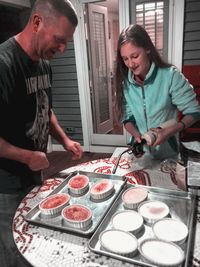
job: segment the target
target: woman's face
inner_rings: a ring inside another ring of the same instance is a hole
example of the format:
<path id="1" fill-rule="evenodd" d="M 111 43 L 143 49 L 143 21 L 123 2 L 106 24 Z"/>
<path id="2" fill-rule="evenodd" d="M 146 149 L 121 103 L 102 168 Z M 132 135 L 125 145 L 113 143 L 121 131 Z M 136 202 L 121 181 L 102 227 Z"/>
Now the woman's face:
<path id="1" fill-rule="evenodd" d="M 149 70 L 150 66 L 150 61 L 148 56 L 149 52 L 149 50 L 145 50 L 144 48 L 136 46 L 132 43 L 131 42 L 127 42 L 121 46 L 120 53 L 125 65 L 131 70 L 134 76 L 136 76 L 140 77 L 140 79 L 144 80 Z"/>

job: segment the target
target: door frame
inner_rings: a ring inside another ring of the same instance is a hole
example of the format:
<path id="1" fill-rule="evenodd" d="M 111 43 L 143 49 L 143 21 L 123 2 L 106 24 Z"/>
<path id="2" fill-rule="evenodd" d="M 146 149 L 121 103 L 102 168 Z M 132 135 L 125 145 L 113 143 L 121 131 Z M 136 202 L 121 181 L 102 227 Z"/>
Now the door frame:
<path id="1" fill-rule="evenodd" d="M 89 33 L 88 46 L 90 57 L 90 85 L 90 93 L 92 101 L 93 125 L 93 130 L 95 133 L 104 134 L 112 130 L 113 128 L 113 120 L 112 99 L 111 76 L 110 62 L 109 55 L 109 40 L 108 17 L 108 11 L 106 7 L 93 4 L 89 4 L 87 12 L 88 16 L 87 20 L 88 24 L 88 31 Z M 108 110 L 106 118 L 101 120 L 101 112 L 105 110 L 101 109 L 100 97 L 102 93 L 105 93 L 105 99 L 108 101 L 106 107 Z M 103 36 L 98 34 L 95 30 L 95 25 L 98 23 L 93 20 L 93 14 L 99 14 L 102 20 L 101 23 L 101 33 L 103 33 Z M 103 77 L 106 78 L 100 82 L 98 78 L 102 78 L 99 76 L 99 72 L 100 68 L 104 73 Z M 105 63 L 104 68 L 102 63 Z M 94 37 L 97 33 L 96 38 Z"/>
<path id="2" fill-rule="evenodd" d="M 84 141 L 83 150 L 85 151 L 94 152 L 98 152 L 111 153 L 115 150 L 116 146 L 112 146 L 104 145 L 104 141 L 102 139 L 102 145 L 94 146 L 96 145 L 91 145 L 91 133 L 92 125 L 91 108 L 91 104 L 89 92 L 89 79 L 88 74 L 89 72 L 87 62 L 87 49 L 85 40 L 86 40 L 84 20 L 84 13 L 83 9 L 82 4 L 88 2 L 97 2 L 94 0 L 90 1 L 84 0 L 71 0 L 75 7 L 79 19 L 79 23 L 74 35 L 75 58 L 76 58 L 77 75 L 79 92 L 80 106 L 82 123 L 83 135 L 83 143 Z M 184 1 L 180 0 L 169 0 L 169 31 L 170 33 L 168 39 L 168 60 L 178 68 L 181 70 L 182 66 L 183 33 L 184 28 Z M 119 0 L 119 19 L 120 31 L 129 24 L 129 0 Z M 107 135 L 106 140 L 112 140 L 114 137 Z M 128 139 L 130 135 L 126 135 L 126 142 Z M 116 144 L 118 144 L 116 137 Z"/>
<path id="3" fill-rule="evenodd" d="M 92 124 L 91 107 L 91 103 L 89 91 L 89 78 L 88 74 L 89 72 L 87 63 L 88 61 L 87 56 L 87 52 L 86 41 L 82 42 L 87 38 L 85 29 L 84 20 L 84 13 L 83 9 L 82 4 L 90 2 L 96 2 L 98 1 L 82 0 L 72 0 L 78 15 L 79 20 L 79 24 L 75 32 L 74 36 L 74 40 L 75 56 L 77 64 L 77 72 L 79 92 L 80 104 L 82 122 L 83 136 L 83 140 L 84 144 L 83 147 L 84 151 L 112 153 L 115 149 L 117 145 L 115 146 L 105 145 L 105 139 L 101 138 L 101 135 L 92 136 L 91 131 L 93 129 Z M 123 27 L 129 24 L 129 15 L 127 6 L 129 2 L 128 0 L 119 0 L 119 10 L 120 32 Z M 106 135 L 106 140 L 109 145 L 113 140 L 113 135 Z M 121 143 L 122 136 L 115 135 L 116 145 Z M 99 145 L 92 145 L 92 140 L 94 143 L 97 137 Z M 128 138 L 124 134 L 124 147 Z"/>

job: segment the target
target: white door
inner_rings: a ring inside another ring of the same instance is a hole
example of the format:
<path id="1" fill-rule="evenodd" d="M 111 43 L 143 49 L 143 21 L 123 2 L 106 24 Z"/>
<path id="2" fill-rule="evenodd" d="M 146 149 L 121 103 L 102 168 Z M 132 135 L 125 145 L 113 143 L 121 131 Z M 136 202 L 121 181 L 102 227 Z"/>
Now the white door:
<path id="1" fill-rule="evenodd" d="M 87 11 L 88 23 L 88 44 L 90 51 L 90 56 L 89 58 L 91 66 L 90 71 L 90 87 L 92 108 L 93 126 L 93 132 L 100 134 L 107 134 L 113 130 L 113 116 L 112 103 L 111 80 L 111 74 L 109 56 L 109 46 L 108 42 L 109 38 L 108 31 L 108 25 L 107 8 L 103 6 L 98 5 L 90 4 Z"/>
<path id="2" fill-rule="evenodd" d="M 79 22 L 83 23 L 80 30 L 81 35 L 86 39 L 81 41 L 86 43 L 80 45 L 85 46 L 87 59 L 84 63 L 84 73 L 88 80 L 85 81 L 84 94 L 85 101 L 87 102 L 85 107 L 87 110 L 87 128 L 83 130 L 88 131 L 88 147 L 91 152 L 93 147 L 101 146 L 100 150 L 106 145 L 106 151 L 110 152 L 109 147 L 126 146 L 127 142 L 127 135 L 123 128 L 123 124 L 116 118 L 115 105 L 114 69 L 115 67 L 117 40 L 120 32 L 119 25 L 119 0 L 97 1 L 84 0 L 81 6 L 78 4 L 78 9 L 82 8 L 80 14 L 81 18 Z M 76 54 L 76 55 L 80 63 L 80 57 Z M 85 117 L 81 118 L 86 121 Z"/>

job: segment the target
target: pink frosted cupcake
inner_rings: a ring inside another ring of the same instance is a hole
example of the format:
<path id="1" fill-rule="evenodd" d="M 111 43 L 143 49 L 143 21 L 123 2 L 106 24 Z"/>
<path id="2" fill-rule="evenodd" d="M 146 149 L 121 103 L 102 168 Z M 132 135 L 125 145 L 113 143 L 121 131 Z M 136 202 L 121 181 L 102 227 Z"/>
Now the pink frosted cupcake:
<path id="1" fill-rule="evenodd" d="M 102 247 L 106 250 L 110 252 L 118 254 L 124 256 L 133 255 L 137 250 L 138 246 L 138 242 L 135 236 L 128 232 L 116 229 L 107 229 L 100 233 L 99 240 Z"/>
<path id="2" fill-rule="evenodd" d="M 39 207 L 40 210 L 42 214 L 47 215 L 54 215 L 60 213 L 63 208 L 67 205 L 68 205 L 70 200 L 70 196 L 67 194 L 62 193 L 58 193 L 50 196 L 40 202 Z"/>
<path id="3" fill-rule="evenodd" d="M 77 175 L 72 177 L 68 182 L 68 186 L 69 190 L 72 194 L 78 195 L 82 195 L 83 194 L 88 190 L 89 186 L 89 178 L 85 175 L 81 175 L 77 174 Z"/>
<path id="4" fill-rule="evenodd" d="M 112 194 L 114 190 L 114 186 L 112 182 L 106 179 L 104 179 L 100 181 L 92 185 L 94 186 L 91 187 L 90 194 L 92 199 L 97 200 L 102 200 L 108 197 Z"/>
<path id="5" fill-rule="evenodd" d="M 123 202 L 125 207 L 131 209 L 136 209 L 140 203 L 147 199 L 148 195 L 148 190 L 142 187 L 133 187 L 128 189 L 123 193 L 122 198 Z"/>
<path id="6" fill-rule="evenodd" d="M 150 200 L 152 201 L 146 201 L 140 204 L 138 208 L 138 211 L 143 217 L 146 222 L 151 224 L 157 221 L 158 220 L 162 219 L 168 216 L 169 214 L 169 208 L 164 202 L 155 200 Z"/>
<path id="7" fill-rule="evenodd" d="M 130 232 L 134 234 L 138 233 L 141 229 L 143 226 L 143 218 L 138 212 L 131 210 L 122 210 L 124 211 L 119 211 L 112 216 L 112 224 L 115 229 L 117 229 Z"/>
<path id="8" fill-rule="evenodd" d="M 167 267 L 173 267 L 182 266 L 182 264 L 185 258 L 184 251 L 177 245 L 175 243 L 157 239 L 151 238 L 142 241 L 139 246 L 139 251 L 141 255 L 145 262 L 152 264 L 154 265 L 152 266 Z"/>
<path id="9" fill-rule="evenodd" d="M 78 228 L 84 228 L 91 224 L 92 218 L 92 213 L 90 209 L 83 205 L 77 204 L 72 204 L 74 205 L 70 205 L 62 210 L 62 216 L 64 220 L 64 222 L 70 225 L 71 226 Z"/>
<path id="10" fill-rule="evenodd" d="M 186 239 L 188 235 L 188 228 L 183 222 L 176 219 L 169 218 L 165 218 L 160 220 L 159 220 L 154 223 L 153 228 L 154 235 L 159 239 L 172 242 L 178 244 L 182 244 Z M 166 230 L 167 228 L 167 232 Z"/>

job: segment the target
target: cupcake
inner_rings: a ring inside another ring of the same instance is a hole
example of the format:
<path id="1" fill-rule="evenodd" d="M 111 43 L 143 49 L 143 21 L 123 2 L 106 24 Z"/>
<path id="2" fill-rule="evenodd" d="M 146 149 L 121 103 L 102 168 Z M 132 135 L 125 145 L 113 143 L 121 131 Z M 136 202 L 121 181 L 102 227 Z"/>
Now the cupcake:
<path id="1" fill-rule="evenodd" d="M 133 235 L 131 233 L 120 230 L 114 229 L 110 229 L 104 231 L 100 234 L 99 239 L 101 245 L 105 250 L 121 255 L 127 255 L 131 254 L 132 255 L 136 252 L 138 247 L 138 243 L 136 237 Z"/>
<path id="2" fill-rule="evenodd" d="M 142 187 L 133 187 L 128 189 L 123 193 L 122 198 L 122 200 L 124 204 L 125 207 L 129 209 L 136 209 L 140 203 L 147 199 L 148 195 L 148 190 Z"/>
<path id="3" fill-rule="evenodd" d="M 54 215 L 59 214 L 64 207 L 69 204 L 70 198 L 71 197 L 67 194 L 62 193 L 58 193 L 50 196 L 46 198 L 39 203 L 39 208 L 42 214 L 45 215 Z"/>
<path id="4" fill-rule="evenodd" d="M 138 212 L 130 210 L 125 210 L 127 211 L 120 211 L 113 215 L 112 220 L 112 224 L 115 229 L 117 229 L 134 233 L 134 234 L 138 233 L 141 229 L 143 225 L 143 218 Z"/>
<path id="5" fill-rule="evenodd" d="M 141 255 L 144 260 L 150 263 L 160 267 L 168 267 L 183 266 L 181 265 L 183 262 L 185 257 L 184 254 L 183 250 L 177 245 L 171 242 L 155 239 L 145 239 L 140 243 L 139 250 Z"/>
<path id="6" fill-rule="evenodd" d="M 90 195 L 92 199 L 97 200 L 102 200 L 108 197 L 112 194 L 114 190 L 114 186 L 112 182 L 106 179 L 104 179 L 92 185 L 91 189 L 90 190 Z"/>
<path id="7" fill-rule="evenodd" d="M 84 228 L 89 226 L 92 221 L 92 213 L 90 209 L 83 205 L 77 204 L 72 204 L 74 205 L 70 205 L 62 210 L 62 216 L 64 220 L 64 223 L 73 227 L 78 228 Z"/>
<path id="8" fill-rule="evenodd" d="M 69 191 L 73 194 L 77 195 L 81 195 L 85 193 L 88 190 L 89 186 L 89 178 L 85 175 L 76 175 L 69 179 L 68 184 Z"/>
<path id="9" fill-rule="evenodd" d="M 158 221 L 154 223 L 153 227 L 153 231 L 156 237 L 163 240 L 173 242 L 178 244 L 182 244 L 186 239 L 188 235 L 188 227 L 182 222 L 178 220 L 170 218 L 165 218 L 163 219 Z M 166 230 L 167 228 L 167 232 Z"/>
<path id="10" fill-rule="evenodd" d="M 138 211 L 143 217 L 146 222 L 151 224 L 157 221 L 158 220 L 163 218 L 169 215 L 169 207 L 164 203 L 160 201 L 154 200 L 150 201 L 146 201 L 140 204 L 138 208 Z"/>

